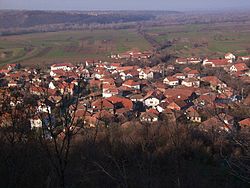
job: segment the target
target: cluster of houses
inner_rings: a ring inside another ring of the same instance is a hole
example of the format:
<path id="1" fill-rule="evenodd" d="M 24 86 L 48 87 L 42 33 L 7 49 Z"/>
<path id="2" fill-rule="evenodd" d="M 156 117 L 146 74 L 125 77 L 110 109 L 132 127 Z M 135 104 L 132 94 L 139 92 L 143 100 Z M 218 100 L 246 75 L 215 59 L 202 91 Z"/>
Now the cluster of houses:
<path id="1" fill-rule="evenodd" d="M 123 125 L 134 122 L 155 124 L 167 118 L 173 122 L 180 119 L 198 126 L 203 130 L 216 129 L 219 131 L 228 131 L 235 128 L 250 128 L 250 117 L 244 117 L 237 119 L 228 113 L 228 109 L 232 108 L 232 104 L 249 107 L 250 103 L 250 94 L 243 96 L 240 92 L 230 87 L 216 76 L 206 75 L 201 71 L 188 65 L 200 65 L 205 68 L 223 68 L 231 77 L 239 77 L 249 80 L 250 75 L 249 68 L 246 63 L 249 59 L 246 57 L 241 57 L 237 59 L 234 55 L 229 53 L 222 59 L 179 58 L 174 62 L 166 66 L 161 64 L 151 67 L 127 66 L 121 62 L 113 62 L 89 61 L 76 65 L 69 63 L 60 63 L 52 65 L 48 70 L 40 70 L 25 67 L 21 68 L 14 64 L 7 65 L 0 70 L 0 88 L 1 94 L 5 93 L 13 88 L 22 90 L 27 95 L 36 96 L 37 100 L 34 116 L 30 118 L 30 124 L 32 128 L 42 127 L 45 121 L 40 114 L 45 113 L 53 113 L 64 96 L 80 97 L 76 100 L 72 100 L 71 108 L 75 107 L 71 117 L 75 120 L 82 120 L 87 126 L 92 127 L 99 125 L 107 126 L 111 123 L 115 122 Z M 10 100 L 12 107 L 24 102 L 21 98 Z M 1 124 L 6 123 L 8 115 L 3 112 Z M 185 67 L 181 70 L 178 68 L 180 64 Z M 82 89 L 78 89 L 81 85 Z"/>
<path id="2" fill-rule="evenodd" d="M 134 60 L 132 59 L 142 60 L 150 58 L 152 53 L 148 51 L 140 52 L 142 51 L 136 50 L 132 50 L 134 51 L 129 51 L 119 54 L 111 54 L 111 56 L 110 57 L 114 59 L 130 59 Z"/>

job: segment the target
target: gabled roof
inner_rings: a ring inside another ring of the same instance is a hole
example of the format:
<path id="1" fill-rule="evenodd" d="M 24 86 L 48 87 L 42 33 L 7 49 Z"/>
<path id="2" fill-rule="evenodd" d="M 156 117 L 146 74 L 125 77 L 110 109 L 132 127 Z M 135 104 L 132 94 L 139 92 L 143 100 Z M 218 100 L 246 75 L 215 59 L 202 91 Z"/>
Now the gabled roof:
<path id="1" fill-rule="evenodd" d="M 164 94 L 165 96 L 165 97 L 169 98 L 172 97 L 176 97 L 182 95 L 188 97 L 190 97 L 193 93 L 193 91 L 188 89 L 180 88 L 174 88 L 172 89 L 167 89 Z"/>
<path id="2" fill-rule="evenodd" d="M 115 116 L 111 114 L 111 113 L 106 110 L 102 110 L 98 112 L 93 115 L 92 117 L 94 117 L 98 119 L 103 119 L 101 118 L 110 119 L 114 117 Z"/>
<path id="3" fill-rule="evenodd" d="M 184 73 L 177 73 L 172 76 L 174 77 L 185 77 Z"/>
<path id="4" fill-rule="evenodd" d="M 205 82 L 207 82 L 213 85 L 216 85 L 224 83 L 215 76 L 205 76 L 207 77 L 202 77 L 201 80 Z"/>
<path id="5" fill-rule="evenodd" d="M 76 118 L 83 118 L 88 115 L 89 116 L 90 115 L 89 111 L 88 113 L 86 109 L 78 109 L 74 112 L 76 113 L 74 114 Z"/>
<path id="6" fill-rule="evenodd" d="M 98 109 L 113 109 L 114 107 L 114 106 L 111 102 L 106 99 L 97 99 L 96 101 L 92 102 L 91 106 L 94 107 L 94 106 Z"/>
<path id="7" fill-rule="evenodd" d="M 199 96 L 196 100 L 199 101 L 203 101 L 207 103 L 211 103 L 211 104 L 215 101 L 216 97 L 215 93 L 214 95 L 208 94 L 210 95 L 203 95 Z"/>
<path id="8" fill-rule="evenodd" d="M 193 109 L 195 108 L 191 106 L 192 107 L 189 107 L 186 111 L 187 115 L 190 117 L 200 117 L 199 112 L 198 114 L 197 110 Z"/>
<path id="9" fill-rule="evenodd" d="M 172 82 L 179 81 L 178 78 L 172 76 L 168 76 L 163 80 L 169 80 L 167 81 Z"/>
<path id="10" fill-rule="evenodd" d="M 150 108 L 151 109 L 147 110 L 147 112 L 152 113 L 158 116 L 159 114 L 159 113 L 156 109 Z"/>
<path id="11" fill-rule="evenodd" d="M 187 78 L 182 81 L 184 82 L 195 82 L 200 81 L 196 78 Z"/>
<path id="12" fill-rule="evenodd" d="M 60 69 L 58 70 L 53 70 L 52 72 L 58 76 L 65 76 L 66 74 L 66 72 L 64 70 Z"/>
<path id="13" fill-rule="evenodd" d="M 250 118 L 247 118 L 239 122 L 240 125 L 246 126 L 250 126 Z"/>
<path id="14" fill-rule="evenodd" d="M 232 68 L 234 66 L 237 70 L 238 71 L 245 71 L 249 69 L 247 65 L 244 63 L 237 63 L 233 65 L 232 64 Z"/>
<path id="15" fill-rule="evenodd" d="M 187 67 L 182 70 L 184 73 L 187 73 L 192 70 L 191 68 Z"/>
<path id="16" fill-rule="evenodd" d="M 167 106 L 169 107 L 173 105 L 177 105 L 180 109 L 182 109 L 188 104 L 182 100 L 176 100 L 172 102 Z M 170 109 L 171 109 L 171 108 L 170 107 Z"/>
<path id="17" fill-rule="evenodd" d="M 139 83 L 134 81 L 135 80 L 129 80 L 125 81 L 122 85 L 124 85 L 127 86 L 125 85 L 130 86 L 134 86 L 141 85 Z"/>
<path id="18" fill-rule="evenodd" d="M 186 73 L 190 74 L 194 74 L 195 75 L 200 74 L 198 70 L 191 70 Z"/>
<path id="19" fill-rule="evenodd" d="M 178 58 L 177 57 L 176 62 L 187 62 L 188 61 L 187 58 Z"/>
<path id="20" fill-rule="evenodd" d="M 158 115 L 155 114 L 150 112 L 143 112 L 142 114 L 141 112 L 140 118 L 149 119 L 158 118 Z"/>
<path id="21" fill-rule="evenodd" d="M 144 98 L 142 94 L 135 94 L 131 96 L 130 97 L 131 101 L 133 99 L 140 100 Z"/>
<path id="22" fill-rule="evenodd" d="M 59 64 L 54 64 L 50 67 L 59 67 L 63 66 L 70 67 L 75 67 L 70 63 L 57 63 Z"/>
<path id="23" fill-rule="evenodd" d="M 216 116 L 214 116 L 208 119 L 202 123 L 201 124 L 200 126 L 205 129 L 217 128 L 220 129 L 226 126 L 226 124 Z"/>
<path id="24" fill-rule="evenodd" d="M 124 107 L 125 108 L 131 110 L 133 107 L 133 103 L 130 99 L 119 96 L 112 96 L 106 99 L 113 104 L 120 103 L 122 103 Z"/>
<path id="25" fill-rule="evenodd" d="M 163 93 L 159 90 L 149 90 L 144 98 L 145 99 L 153 97 L 159 99 L 165 98 L 164 97 Z"/>
<path id="26" fill-rule="evenodd" d="M 213 63 L 215 67 L 221 67 L 225 66 L 230 65 L 230 62 L 226 59 L 211 59 L 206 62 L 209 62 Z"/>

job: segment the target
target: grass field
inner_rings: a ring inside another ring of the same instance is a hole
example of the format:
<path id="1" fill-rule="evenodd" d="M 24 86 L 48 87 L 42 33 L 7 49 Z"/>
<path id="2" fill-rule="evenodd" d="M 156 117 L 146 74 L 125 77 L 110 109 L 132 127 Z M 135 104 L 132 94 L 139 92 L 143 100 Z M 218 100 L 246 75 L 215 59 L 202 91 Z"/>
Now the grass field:
<path id="1" fill-rule="evenodd" d="M 48 33 L 41 33 L 31 34 L 12 36 L 0 37 L 0 54 L 6 53 L 3 58 L 1 55 L 0 64 L 13 63 L 18 62 L 25 63 L 30 62 L 37 63 L 49 61 L 66 60 L 79 60 L 85 58 L 104 58 L 113 53 L 119 53 L 136 48 L 142 50 L 146 50 L 151 49 L 151 45 L 133 29 L 127 29 L 123 30 L 111 30 L 79 31 L 52 32 Z"/>
<path id="2" fill-rule="evenodd" d="M 137 33 L 136 29 L 125 29 L 123 30 L 104 30 L 68 31 L 30 34 L 11 36 L 4 36 L 0 37 L 0 65 L 11 63 L 19 63 L 32 65 L 41 64 L 45 64 L 57 61 L 66 61 L 64 62 L 80 61 L 85 58 L 102 59 L 106 58 L 112 53 L 118 53 L 133 49 L 146 50 L 152 49 L 151 44 L 139 34 Z M 226 52 L 231 52 L 237 55 L 250 55 L 250 23 L 243 23 L 204 24 L 180 25 L 176 25 L 160 27 L 144 27 L 146 33 L 161 43 L 168 40 L 173 41 L 172 47 L 165 49 L 169 53 L 181 57 L 199 56 L 202 57 L 222 57 Z"/>
<path id="3" fill-rule="evenodd" d="M 160 43 L 163 43 L 168 40 L 173 41 L 174 45 L 170 48 L 166 49 L 171 53 L 181 57 L 188 56 L 200 56 L 219 57 L 223 56 L 226 52 L 232 52 L 238 55 L 249 55 L 250 47 L 250 23 L 238 23 L 240 24 L 232 23 L 225 23 L 223 24 L 206 24 L 178 25 L 164 27 L 146 28 L 146 32 L 153 37 Z"/>

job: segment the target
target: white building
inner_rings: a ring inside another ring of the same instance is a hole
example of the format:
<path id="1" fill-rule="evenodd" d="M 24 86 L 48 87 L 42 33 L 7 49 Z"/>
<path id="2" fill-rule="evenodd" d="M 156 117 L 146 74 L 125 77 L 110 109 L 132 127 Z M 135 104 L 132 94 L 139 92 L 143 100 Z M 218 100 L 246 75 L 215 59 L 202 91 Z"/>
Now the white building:
<path id="1" fill-rule="evenodd" d="M 171 86 L 175 86 L 179 85 L 179 80 L 177 78 L 170 76 L 166 77 L 163 81 L 163 83 L 168 85 Z"/>
<path id="2" fill-rule="evenodd" d="M 226 55 L 225 53 L 225 59 L 229 60 L 230 63 L 234 62 L 236 58 L 236 56 L 231 53 L 227 53 Z"/>
<path id="3" fill-rule="evenodd" d="M 40 128 L 42 128 L 42 120 L 39 118 L 32 118 L 34 119 L 30 119 L 31 129 Z"/>
<path id="4" fill-rule="evenodd" d="M 58 64 L 55 64 L 51 66 L 51 71 L 56 70 L 61 70 L 68 71 L 73 70 L 74 66 L 70 63 L 62 63 Z"/>

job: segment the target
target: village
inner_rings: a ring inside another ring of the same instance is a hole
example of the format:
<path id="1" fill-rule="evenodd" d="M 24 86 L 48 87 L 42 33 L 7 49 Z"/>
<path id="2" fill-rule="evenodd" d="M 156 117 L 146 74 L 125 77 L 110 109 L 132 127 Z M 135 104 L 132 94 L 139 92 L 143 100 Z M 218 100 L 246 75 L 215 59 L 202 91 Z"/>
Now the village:
<path id="1" fill-rule="evenodd" d="M 250 56 L 237 57 L 231 53 L 226 54 L 223 58 L 214 59 L 194 57 L 188 58 L 178 58 L 167 64 L 161 63 L 154 66 L 148 65 L 141 67 L 136 64 L 126 65 L 127 59 L 137 62 L 148 61 L 151 55 L 147 52 L 129 52 L 119 55 L 112 55 L 110 61 L 85 60 L 80 63 L 56 63 L 45 69 L 26 67 L 15 64 L 5 65 L 0 71 L 0 82 L 1 116 L 0 126 L 9 126 L 13 120 L 12 114 L 7 109 L 14 109 L 19 106 L 25 107 L 22 113 L 29 113 L 27 123 L 31 129 L 39 129 L 46 126 L 46 118 L 59 108 L 63 100 L 67 97 L 71 99 L 69 105 L 71 119 L 75 122 L 81 121 L 85 127 L 94 128 L 98 125 L 107 127 L 113 124 L 126 128 L 132 125 L 147 124 L 154 126 L 154 124 L 175 123 L 190 124 L 204 131 L 214 130 L 225 133 L 233 131 L 249 131 L 250 125 L 249 107 L 250 103 L 250 71 L 249 64 Z"/>

